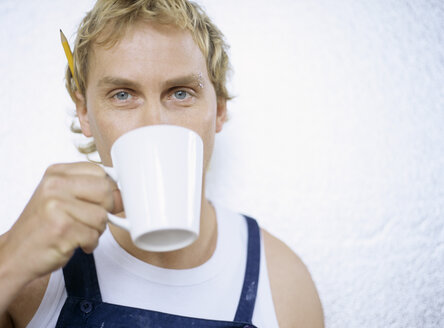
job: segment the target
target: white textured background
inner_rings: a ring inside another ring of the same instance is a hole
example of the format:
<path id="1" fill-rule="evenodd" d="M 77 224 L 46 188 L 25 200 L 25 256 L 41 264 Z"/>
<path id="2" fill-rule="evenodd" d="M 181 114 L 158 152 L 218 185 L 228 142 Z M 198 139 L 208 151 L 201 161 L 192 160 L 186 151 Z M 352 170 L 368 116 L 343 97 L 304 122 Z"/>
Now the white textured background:
<path id="1" fill-rule="evenodd" d="M 230 104 L 231 120 L 218 138 L 208 185 L 210 198 L 258 218 L 261 224 L 284 241 L 301 256 L 309 268 L 317 285 L 323 303 L 327 327 L 444 327 L 444 2 L 440 0 L 348 0 L 202 1 L 210 15 L 224 32 L 230 44 L 234 72 L 231 89 L 238 97 Z M 55 162 L 84 160 L 75 150 L 68 127 L 73 106 L 64 88 L 63 75 L 65 60 L 59 39 L 59 28 L 63 29 L 72 43 L 75 28 L 92 1 L 0 0 L 0 171 L 0 230 L 5 231 L 19 215 L 48 165 Z"/>

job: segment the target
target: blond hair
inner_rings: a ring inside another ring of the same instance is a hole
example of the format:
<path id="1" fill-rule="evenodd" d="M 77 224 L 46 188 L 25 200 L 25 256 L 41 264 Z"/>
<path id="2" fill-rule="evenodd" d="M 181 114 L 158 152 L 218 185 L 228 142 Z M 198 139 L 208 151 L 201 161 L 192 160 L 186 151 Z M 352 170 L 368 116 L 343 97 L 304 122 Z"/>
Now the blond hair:
<path id="1" fill-rule="evenodd" d="M 67 89 L 74 102 L 76 101 L 75 91 L 79 91 L 85 97 L 87 83 L 88 61 L 88 54 L 93 44 L 111 47 L 122 38 L 127 28 L 137 22 L 144 21 L 173 25 L 181 29 L 189 30 L 206 59 L 208 74 L 215 89 L 218 100 L 228 100 L 232 98 L 226 89 L 227 75 L 230 69 L 229 59 L 227 53 L 228 47 L 221 32 L 212 22 L 199 5 L 191 1 L 183 0 L 98 0 L 93 8 L 83 19 L 78 29 L 73 51 L 74 65 L 74 70 L 80 90 L 78 89 L 68 66 L 65 75 Z M 92 153 L 97 150 L 93 140 L 88 145 L 77 147 L 80 152 L 86 154 Z M 80 129 L 73 123 L 70 129 L 76 133 L 81 133 Z"/>

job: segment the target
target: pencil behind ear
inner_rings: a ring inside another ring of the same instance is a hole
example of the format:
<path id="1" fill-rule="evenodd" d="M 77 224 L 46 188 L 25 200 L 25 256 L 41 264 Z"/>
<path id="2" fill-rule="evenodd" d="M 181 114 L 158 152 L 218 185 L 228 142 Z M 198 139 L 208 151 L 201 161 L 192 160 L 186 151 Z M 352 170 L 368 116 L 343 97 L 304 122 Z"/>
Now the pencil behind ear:
<path id="1" fill-rule="evenodd" d="M 61 29 L 60 28 L 60 33 L 62 45 L 68 62 L 68 65 L 69 67 L 74 80 L 78 91 L 79 90 L 80 90 L 78 81 L 74 73 L 74 65 L 72 52 L 69 45 L 68 41 L 65 36 Z"/>

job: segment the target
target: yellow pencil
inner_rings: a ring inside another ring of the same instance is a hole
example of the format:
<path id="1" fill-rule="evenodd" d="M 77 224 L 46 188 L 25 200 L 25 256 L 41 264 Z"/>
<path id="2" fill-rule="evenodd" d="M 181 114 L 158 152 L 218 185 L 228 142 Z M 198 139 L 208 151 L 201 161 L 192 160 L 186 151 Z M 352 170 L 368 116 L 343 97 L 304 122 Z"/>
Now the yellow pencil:
<path id="1" fill-rule="evenodd" d="M 66 38 L 61 29 L 60 28 L 60 33 L 62 45 L 68 62 L 69 67 L 75 82 L 78 91 L 79 90 L 80 91 L 79 85 L 76 77 L 74 73 L 73 58 L 72 53 L 70 49 L 69 44 Z"/>

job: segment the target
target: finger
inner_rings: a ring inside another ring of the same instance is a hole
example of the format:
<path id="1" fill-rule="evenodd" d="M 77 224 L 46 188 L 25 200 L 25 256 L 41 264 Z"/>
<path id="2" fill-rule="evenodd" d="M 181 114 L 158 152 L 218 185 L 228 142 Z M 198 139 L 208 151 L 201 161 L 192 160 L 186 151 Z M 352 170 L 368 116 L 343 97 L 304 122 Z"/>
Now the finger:
<path id="1" fill-rule="evenodd" d="M 72 227 L 69 238 L 71 239 L 74 249 L 80 247 L 87 253 L 92 253 L 93 251 L 98 245 L 100 234 L 97 230 L 91 228 L 79 222 L 75 222 Z"/>
<path id="2" fill-rule="evenodd" d="M 68 177 L 68 179 L 72 180 L 74 184 L 79 184 L 76 188 L 72 189 L 74 196 L 81 200 L 86 200 L 102 206 L 109 212 L 114 214 L 124 211 L 121 193 L 115 181 L 110 176 L 100 177 L 95 177 L 76 175 L 78 176 Z M 86 189 L 82 188 L 82 184 L 89 185 Z"/>
<path id="3" fill-rule="evenodd" d="M 92 175 L 96 176 L 103 177 L 107 175 L 105 171 L 104 171 L 102 167 L 96 164 L 88 162 L 78 162 L 74 163 L 60 163 L 54 164 L 48 167 L 47 172 L 49 174 L 75 175 Z"/>
<path id="4" fill-rule="evenodd" d="M 108 211 L 113 211 L 114 207 L 114 198 L 113 191 L 117 189 L 117 185 L 113 180 L 106 176 L 101 177 L 90 175 L 62 175 L 52 174 L 44 179 L 42 182 L 42 192 L 47 194 L 48 197 L 54 197 L 63 199 L 76 198 L 80 200 L 86 201 L 100 205 Z M 118 199 L 116 199 L 116 203 L 118 203 Z"/>
<path id="5" fill-rule="evenodd" d="M 99 205 L 81 200 L 73 198 L 74 199 L 65 200 L 63 205 L 67 213 L 73 218 L 79 222 L 91 228 L 97 230 L 101 235 L 106 228 L 108 218 L 106 209 Z"/>
<path id="6" fill-rule="evenodd" d="M 63 201 L 51 200 L 52 204 L 53 210 L 44 228 L 47 242 L 54 249 L 64 258 L 69 258 L 74 250 L 79 247 L 81 247 L 88 252 L 92 252 L 97 247 L 100 234 L 97 230 L 90 227 L 82 222 L 78 221 L 69 214 L 66 210 L 66 205 Z"/>

